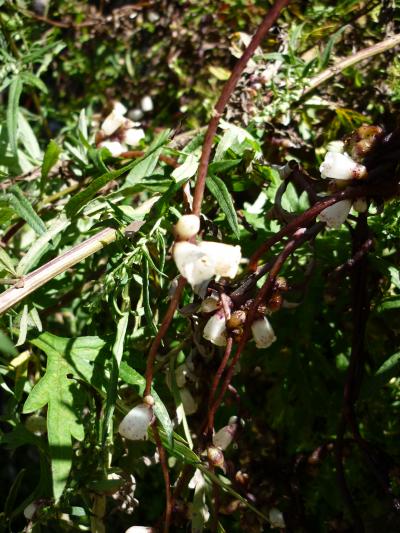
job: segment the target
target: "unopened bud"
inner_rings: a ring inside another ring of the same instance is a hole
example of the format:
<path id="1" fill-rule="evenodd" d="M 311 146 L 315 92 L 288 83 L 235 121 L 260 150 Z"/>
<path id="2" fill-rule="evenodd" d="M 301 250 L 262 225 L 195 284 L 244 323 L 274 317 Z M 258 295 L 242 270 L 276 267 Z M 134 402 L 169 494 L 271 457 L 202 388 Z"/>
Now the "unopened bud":
<path id="1" fill-rule="evenodd" d="M 200 228 L 200 220 L 198 216 L 191 214 L 187 215 L 183 215 L 178 221 L 175 226 L 175 233 L 178 239 L 183 240 L 187 240 L 195 236 L 198 232 Z"/>
<path id="2" fill-rule="evenodd" d="M 149 406 L 152 407 L 154 405 L 155 401 L 152 395 L 147 395 L 143 398 L 143 402 Z"/>
<path id="3" fill-rule="evenodd" d="M 233 442 L 238 426 L 236 422 L 233 423 L 223 427 L 213 436 L 213 442 L 214 446 L 222 450 L 224 450 Z"/>
<path id="4" fill-rule="evenodd" d="M 148 428 L 153 418 L 153 410 L 147 403 L 142 403 L 133 408 L 123 419 L 120 424 L 118 430 L 122 436 L 130 440 L 146 440 Z"/>
<path id="5" fill-rule="evenodd" d="M 237 310 L 232 313 L 230 318 L 227 321 L 226 326 L 229 331 L 240 327 L 245 323 L 246 319 L 246 312 L 243 310 Z"/>
<path id="6" fill-rule="evenodd" d="M 220 448 L 214 447 L 209 447 L 207 450 L 207 457 L 210 464 L 211 465 L 215 467 L 223 467 L 224 463 L 225 463 L 224 456 Z"/>

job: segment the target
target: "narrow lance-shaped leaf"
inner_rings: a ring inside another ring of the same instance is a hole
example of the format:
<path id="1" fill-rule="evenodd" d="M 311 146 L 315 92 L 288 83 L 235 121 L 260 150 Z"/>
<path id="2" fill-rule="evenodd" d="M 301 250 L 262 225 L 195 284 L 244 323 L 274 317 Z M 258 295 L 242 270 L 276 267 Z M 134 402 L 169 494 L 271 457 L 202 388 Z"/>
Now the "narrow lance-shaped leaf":
<path id="1" fill-rule="evenodd" d="M 46 179 L 50 171 L 58 161 L 61 150 L 60 148 L 54 140 L 50 140 L 45 152 L 41 172 L 42 180 Z"/>
<path id="2" fill-rule="evenodd" d="M 44 223 L 34 210 L 32 206 L 17 185 L 10 188 L 7 198 L 10 204 L 18 215 L 26 221 L 32 228 L 37 234 L 42 235 L 46 232 L 46 227 Z"/>
<path id="3" fill-rule="evenodd" d="M 23 82 L 21 78 L 17 75 L 12 81 L 9 88 L 8 104 L 7 109 L 7 125 L 9 140 L 12 152 L 15 156 L 17 153 L 17 145 L 18 123 L 18 116 L 19 102 L 23 86 Z"/>
<path id="4" fill-rule="evenodd" d="M 241 238 L 240 237 L 240 232 L 238 223 L 237 216 L 231 196 L 225 184 L 221 179 L 216 176 L 209 176 L 206 180 L 206 184 L 208 188 L 212 194 L 216 199 L 220 207 L 224 213 L 229 224 L 233 232 L 237 239 Z"/>

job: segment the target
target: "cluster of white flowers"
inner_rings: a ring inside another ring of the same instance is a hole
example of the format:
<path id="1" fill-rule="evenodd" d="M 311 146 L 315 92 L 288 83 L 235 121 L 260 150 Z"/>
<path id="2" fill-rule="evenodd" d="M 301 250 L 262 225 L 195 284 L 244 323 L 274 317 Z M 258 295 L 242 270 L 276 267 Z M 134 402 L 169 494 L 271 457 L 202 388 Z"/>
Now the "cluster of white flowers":
<path id="1" fill-rule="evenodd" d="M 334 141 L 328 145 L 328 150 L 320 167 L 321 176 L 324 178 L 330 178 L 336 180 L 343 180 L 364 179 L 367 175 L 367 168 L 353 160 L 348 154 L 344 152 L 344 143 L 341 141 Z M 344 223 L 348 216 L 352 206 L 361 213 L 367 209 L 367 205 L 365 199 L 360 199 L 352 204 L 352 201 L 345 199 L 323 210 L 319 215 L 319 219 L 324 222 L 330 227 L 334 228 L 338 228 Z"/>
<path id="2" fill-rule="evenodd" d="M 113 109 L 110 114 L 106 117 L 101 126 L 100 135 L 103 139 L 97 146 L 107 148 L 114 157 L 117 157 L 127 150 L 129 146 L 137 146 L 142 138 L 143 139 L 145 135 L 143 129 L 139 127 L 141 123 L 133 122 L 125 116 L 127 109 L 121 103 L 116 102 Z"/>

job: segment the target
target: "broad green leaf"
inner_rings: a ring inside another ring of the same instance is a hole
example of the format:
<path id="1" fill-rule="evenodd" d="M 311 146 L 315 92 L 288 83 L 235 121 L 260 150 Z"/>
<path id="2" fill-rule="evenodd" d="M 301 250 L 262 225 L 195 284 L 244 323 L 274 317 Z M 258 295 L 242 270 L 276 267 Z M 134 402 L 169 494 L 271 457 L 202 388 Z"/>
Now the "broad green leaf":
<path id="1" fill-rule="evenodd" d="M 50 140 L 45 152 L 41 172 L 42 180 L 46 179 L 49 173 L 52 168 L 57 162 L 59 158 L 60 152 L 61 154 L 61 149 L 54 140 Z"/>
<path id="2" fill-rule="evenodd" d="M 22 91 L 23 83 L 21 78 L 17 75 L 12 81 L 9 87 L 8 103 L 7 112 L 7 126 L 10 145 L 12 150 L 13 154 L 17 155 L 17 148 L 18 126 L 18 118 L 19 102 Z"/>
<path id="3" fill-rule="evenodd" d="M 22 192 L 19 187 L 15 185 L 9 189 L 9 193 L 7 196 L 9 203 L 14 209 L 16 213 L 28 223 L 37 234 L 42 235 L 46 232 L 46 227 L 44 223 L 34 210 L 33 208 Z"/>
<path id="4" fill-rule="evenodd" d="M 238 223 L 237 216 L 234 206 L 232 198 L 225 184 L 219 177 L 215 176 L 209 176 L 206 180 L 206 184 L 208 188 L 212 194 L 216 199 L 220 207 L 224 213 L 229 224 L 233 232 L 237 239 L 241 238 L 240 237 L 240 231 Z"/>
<path id="5" fill-rule="evenodd" d="M 72 438 L 82 440 L 84 436 L 82 421 L 82 411 L 84 406 L 86 390 L 79 384 L 79 380 L 83 380 L 89 383 L 100 380 L 95 374 L 95 362 L 105 344 L 103 340 L 97 337 L 63 338 L 45 332 L 31 342 L 47 355 L 47 365 L 45 374 L 33 388 L 26 401 L 23 409 L 23 413 L 29 413 L 39 410 L 48 404 L 47 417 L 48 441 L 50 446 L 51 466 L 53 481 L 53 490 L 55 498 L 59 499 L 66 485 L 70 470 L 72 458 Z M 101 369 L 97 366 L 97 372 L 101 373 Z"/>
<path id="6" fill-rule="evenodd" d="M 173 427 L 167 409 L 153 387 L 151 394 L 153 395 L 155 402 L 154 409 L 154 413 L 165 432 L 169 445 L 172 446 L 173 438 Z M 122 362 L 120 368 L 120 378 L 127 383 L 138 387 L 138 392 L 141 396 L 144 391 L 146 382 L 144 377 L 140 375 L 137 371 L 130 367 L 126 362 Z"/>

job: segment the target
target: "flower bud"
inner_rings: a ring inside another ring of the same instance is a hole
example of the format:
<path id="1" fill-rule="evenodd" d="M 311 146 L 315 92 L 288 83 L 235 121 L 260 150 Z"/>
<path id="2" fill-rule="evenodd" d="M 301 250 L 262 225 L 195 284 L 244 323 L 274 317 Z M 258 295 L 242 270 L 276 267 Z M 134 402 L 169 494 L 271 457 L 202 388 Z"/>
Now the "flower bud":
<path id="1" fill-rule="evenodd" d="M 144 112 L 151 112 L 154 108 L 153 101 L 151 97 L 152 96 L 146 95 L 141 100 L 141 104 L 140 104 L 143 111 Z"/>
<path id="2" fill-rule="evenodd" d="M 274 332 L 270 323 L 266 317 L 264 317 L 254 321 L 251 327 L 254 340 L 257 348 L 268 348 L 276 339 Z"/>
<path id="3" fill-rule="evenodd" d="M 318 217 L 321 221 L 325 222 L 329 227 L 334 228 L 338 228 L 344 223 L 348 216 L 351 208 L 351 200 L 343 200 L 328 207 L 321 212 Z"/>
<path id="4" fill-rule="evenodd" d="M 245 323 L 246 319 L 246 312 L 243 310 L 237 310 L 232 313 L 230 318 L 226 321 L 226 326 L 229 331 L 239 328 Z"/>
<path id="5" fill-rule="evenodd" d="M 238 424 L 236 422 L 232 422 L 222 428 L 214 435 L 212 440 L 214 446 L 224 451 L 233 441 L 238 428 Z"/>
<path id="6" fill-rule="evenodd" d="M 137 121 L 141 120 L 143 116 L 143 112 L 142 110 L 138 108 L 134 108 L 128 112 L 128 116 L 131 120 L 136 121 Z"/>
<path id="7" fill-rule="evenodd" d="M 357 163 L 348 155 L 335 152 L 328 152 L 325 157 L 325 159 L 321 165 L 320 170 L 322 177 L 326 177 L 338 180 L 360 179 L 366 177 L 367 173 L 366 167 Z"/>
<path id="8" fill-rule="evenodd" d="M 358 198 L 354 201 L 352 206 L 354 210 L 358 212 L 359 213 L 364 213 L 368 211 L 368 204 L 366 198 L 362 197 L 360 198 Z"/>
<path id="9" fill-rule="evenodd" d="M 241 258 L 241 250 L 240 246 L 236 246 L 228 245 L 223 243 L 207 241 L 202 241 L 198 246 L 201 251 L 205 252 L 208 256 L 213 258 L 215 263 L 215 273 L 217 276 L 234 278 L 236 276 Z"/>
<path id="10" fill-rule="evenodd" d="M 215 273 L 215 261 L 197 246 L 186 241 L 185 241 L 175 243 L 173 251 L 173 257 L 179 271 L 187 280 L 192 287 L 199 285 L 204 282 L 211 280 Z"/>
<path id="11" fill-rule="evenodd" d="M 207 457 L 210 464 L 215 467 L 223 467 L 225 462 L 223 453 L 222 452 L 219 448 L 209 446 L 207 450 Z"/>
<path id="12" fill-rule="evenodd" d="M 154 405 L 155 401 L 152 395 L 146 395 L 143 399 L 143 403 L 151 407 Z"/>
<path id="13" fill-rule="evenodd" d="M 218 297 L 214 296 L 210 296 L 210 297 L 205 298 L 201 304 L 199 310 L 199 312 L 206 313 L 210 313 L 216 311 L 220 306 L 220 302 Z"/>
<path id="14" fill-rule="evenodd" d="M 200 218 L 196 215 L 190 214 L 188 215 L 183 215 L 178 221 L 175 226 L 175 233 L 178 239 L 183 240 L 188 240 L 193 237 L 197 234 L 200 228 Z"/>
<path id="15" fill-rule="evenodd" d="M 147 437 L 147 430 L 153 418 L 153 409 L 145 403 L 142 403 L 133 408 L 123 419 L 120 424 L 118 430 L 122 436 L 130 440 L 145 440 Z"/>
<path id="16" fill-rule="evenodd" d="M 225 318 L 223 312 L 217 312 L 209 319 L 204 328 L 203 337 L 218 346 L 225 346 L 227 342 L 226 327 L 226 323 Z"/>

